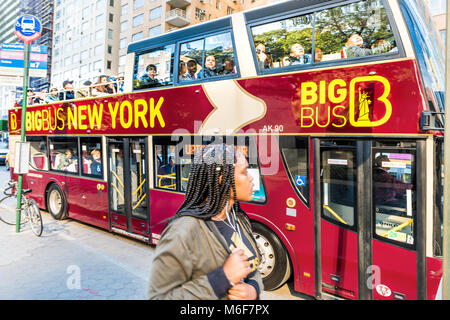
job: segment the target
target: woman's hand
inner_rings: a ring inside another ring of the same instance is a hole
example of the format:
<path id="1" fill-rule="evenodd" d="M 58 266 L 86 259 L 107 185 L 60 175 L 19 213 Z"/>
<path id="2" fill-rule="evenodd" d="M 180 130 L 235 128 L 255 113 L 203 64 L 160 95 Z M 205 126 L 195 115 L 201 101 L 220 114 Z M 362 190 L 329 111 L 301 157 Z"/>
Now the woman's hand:
<path id="1" fill-rule="evenodd" d="M 253 286 L 249 284 L 245 283 L 239 283 L 234 286 L 228 291 L 228 298 L 231 300 L 256 300 L 257 296 L 256 288 Z"/>
<path id="2" fill-rule="evenodd" d="M 223 269 L 225 274 L 229 281 L 230 281 L 234 284 L 236 284 L 246 277 L 251 271 L 250 265 L 248 261 L 248 257 L 245 255 L 244 250 L 240 249 L 235 249 L 230 255 L 225 262 Z"/>

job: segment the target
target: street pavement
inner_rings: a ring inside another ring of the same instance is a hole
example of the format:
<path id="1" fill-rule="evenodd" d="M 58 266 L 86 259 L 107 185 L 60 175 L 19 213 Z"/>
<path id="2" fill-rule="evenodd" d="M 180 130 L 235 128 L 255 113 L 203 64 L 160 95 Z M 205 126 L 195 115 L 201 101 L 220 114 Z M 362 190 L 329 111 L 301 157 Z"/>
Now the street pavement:
<path id="1" fill-rule="evenodd" d="M 35 237 L 28 225 L 23 225 L 20 232 L 16 233 L 15 226 L 6 225 L 0 221 L 0 300 L 140 300 L 147 299 L 147 289 L 150 265 L 154 248 L 144 243 L 69 219 L 61 221 L 54 220 L 47 212 L 42 211 L 44 229 L 41 237 Z M 285 299 L 290 300 L 301 300 L 303 298 L 291 292 L 292 282 L 275 291 L 262 293 L 261 298 L 275 300 Z M 10 202 L 0 207 L 0 214 L 13 216 L 15 204 Z M 0 170 L 0 186 L 6 184 L 7 176 L 3 166 Z"/>

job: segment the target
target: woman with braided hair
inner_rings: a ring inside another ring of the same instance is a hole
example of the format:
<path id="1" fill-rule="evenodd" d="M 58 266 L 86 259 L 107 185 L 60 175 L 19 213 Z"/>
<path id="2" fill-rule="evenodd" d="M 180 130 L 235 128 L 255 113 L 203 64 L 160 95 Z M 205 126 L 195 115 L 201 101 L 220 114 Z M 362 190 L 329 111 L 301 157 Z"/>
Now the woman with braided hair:
<path id="1" fill-rule="evenodd" d="M 198 299 L 202 300 L 213 299 L 250 300 L 258 299 L 263 287 L 261 276 L 257 270 L 260 260 L 260 255 L 252 235 L 250 221 L 239 205 L 239 201 L 251 201 L 253 192 L 252 178 L 247 171 L 248 163 L 245 157 L 232 146 L 221 144 L 212 144 L 207 146 L 196 155 L 190 169 L 185 200 L 163 232 L 155 251 L 150 274 L 149 299 Z"/>

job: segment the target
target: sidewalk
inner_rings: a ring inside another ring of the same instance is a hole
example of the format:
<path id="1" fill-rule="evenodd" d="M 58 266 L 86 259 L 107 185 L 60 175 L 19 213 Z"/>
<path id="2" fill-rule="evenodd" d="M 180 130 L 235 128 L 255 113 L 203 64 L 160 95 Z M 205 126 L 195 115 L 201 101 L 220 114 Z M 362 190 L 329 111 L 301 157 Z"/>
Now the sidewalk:
<path id="1" fill-rule="evenodd" d="M 15 227 L 0 222 L 0 300 L 143 300 L 147 299 L 147 285 L 152 255 L 154 248 L 144 243 L 118 235 L 78 222 L 69 219 L 61 221 L 54 220 L 47 212 L 41 210 L 44 224 L 44 230 L 41 237 L 36 237 L 27 225 L 22 225 L 20 234 L 15 232 Z M 261 295 L 261 299 L 286 299 L 303 300 L 291 295 L 288 286 L 284 285 L 281 289 L 271 292 L 265 292 Z"/>

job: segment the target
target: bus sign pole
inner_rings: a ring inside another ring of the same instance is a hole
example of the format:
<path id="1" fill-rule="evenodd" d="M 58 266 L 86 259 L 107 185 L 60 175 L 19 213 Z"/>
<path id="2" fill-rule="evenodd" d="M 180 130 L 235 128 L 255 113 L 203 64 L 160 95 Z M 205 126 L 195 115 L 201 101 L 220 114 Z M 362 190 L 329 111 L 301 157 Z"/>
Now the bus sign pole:
<path id="1" fill-rule="evenodd" d="M 22 110 L 21 121 L 21 143 L 25 142 L 26 135 L 25 130 L 26 112 L 28 99 L 27 95 L 29 78 L 29 71 L 30 49 L 31 42 L 39 38 L 42 33 L 42 25 L 39 19 L 32 15 L 22 15 L 16 20 L 14 33 L 19 39 L 24 41 L 25 46 L 24 53 L 24 65 L 23 88 Z M 16 233 L 20 232 L 21 209 L 22 197 L 23 173 L 19 170 L 18 177 L 18 182 L 16 216 Z"/>

